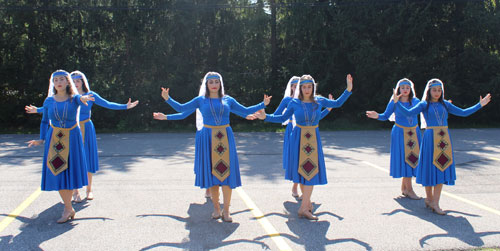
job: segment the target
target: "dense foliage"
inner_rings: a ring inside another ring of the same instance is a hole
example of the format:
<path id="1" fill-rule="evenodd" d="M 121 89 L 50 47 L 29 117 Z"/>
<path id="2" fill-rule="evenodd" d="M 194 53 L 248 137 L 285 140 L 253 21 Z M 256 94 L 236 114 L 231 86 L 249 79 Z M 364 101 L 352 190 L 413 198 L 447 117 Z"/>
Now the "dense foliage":
<path id="1" fill-rule="evenodd" d="M 479 100 L 479 96 L 491 92 L 493 96 L 491 105 L 469 118 L 452 118 L 452 124 L 459 126 L 500 126 L 500 103 L 496 101 L 500 96 L 500 0 L 470 1 L 376 0 L 285 1 L 183 0 L 160 1 L 156 0 L 95 0 L 87 1 L 35 0 L 27 1 L 1 0 L 0 6 L 0 125 L 6 132 L 36 130 L 40 120 L 40 116 L 24 114 L 24 104 L 42 105 L 46 95 L 50 73 L 58 69 L 79 70 L 87 74 L 92 89 L 108 100 L 123 103 L 130 97 L 141 100 L 139 106 L 129 111 L 111 111 L 96 107 L 93 111 L 93 119 L 98 128 L 125 131 L 165 130 L 194 125 L 194 116 L 178 122 L 160 122 L 152 120 L 152 111 L 175 112 L 160 97 L 160 86 L 170 87 L 172 97 L 184 103 L 197 95 L 201 77 L 208 71 L 217 71 L 223 74 L 226 92 L 246 106 L 260 102 L 264 93 L 272 95 L 273 99 L 267 111 L 271 113 L 281 100 L 287 80 L 293 75 L 311 74 L 318 83 L 318 92 L 324 96 L 331 92 L 336 97 L 345 89 L 345 75 L 352 72 L 354 78 L 354 93 L 342 108 L 335 111 L 324 120 L 344 125 L 366 125 L 374 127 L 387 127 L 391 124 L 372 121 L 365 117 L 365 110 L 383 111 L 397 81 L 404 76 L 412 79 L 416 85 L 417 96 L 421 96 L 427 80 L 440 77 L 445 83 L 446 98 L 461 107 L 471 106 Z M 263 122 L 245 122 L 241 119 L 234 119 L 232 124 L 251 123 L 257 125 Z"/>

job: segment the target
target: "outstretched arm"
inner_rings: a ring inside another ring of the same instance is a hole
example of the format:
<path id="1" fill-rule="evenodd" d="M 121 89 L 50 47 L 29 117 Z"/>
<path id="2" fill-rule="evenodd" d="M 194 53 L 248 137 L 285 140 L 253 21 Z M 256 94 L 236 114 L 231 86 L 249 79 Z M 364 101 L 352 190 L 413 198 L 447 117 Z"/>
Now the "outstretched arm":
<path id="1" fill-rule="evenodd" d="M 248 115 L 258 111 L 259 110 L 264 109 L 266 106 L 265 101 L 262 102 L 256 105 L 248 107 L 246 107 L 237 102 L 234 98 L 228 96 L 228 100 L 231 111 L 233 113 L 244 118 Z M 265 96 L 265 100 L 266 98 L 270 99 L 271 98 L 266 95 Z"/>
<path id="2" fill-rule="evenodd" d="M 290 97 L 284 97 L 280 103 L 278 107 L 274 113 L 272 114 L 274 115 L 278 115 L 282 114 L 284 110 L 287 106 L 289 102 L 290 102 L 292 98 Z"/>
<path id="3" fill-rule="evenodd" d="M 266 122 L 278 123 L 282 123 L 289 119 L 293 114 L 294 113 L 294 109 L 292 103 L 293 102 L 290 102 L 286 109 L 285 113 L 284 113 L 281 115 L 266 114 L 262 112 L 263 113 L 256 113 L 257 118 L 261 119 L 265 119 Z"/>
<path id="4" fill-rule="evenodd" d="M 374 111 L 367 111 L 366 114 L 369 118 L 377 119 L 381 121 L 385 121 L 389 119 L 389 118 L 394 112 L 394 102 L 391 100 L 387 105 L 386 109 L 385 109 L 384 113 L 380 114 L 379 114 Z"/>
<path id="5" fill-rule="evenodd" d="M 180 120 L 184 119 L 197 110 L 195 108 L 194 110 L 190 110 L 185 112 L 173 114 L 166 115 L 162 113 L 156 113 L 158 112 L 153 113 L 153 115 L 154 119 L 161 120 Z"/>
<path id="6" fill-rule="evenodd" d="M 130 98 L 128 104 L 121 104 L 113 102 L 110 102 L 103 98 L 101 96 L 94 92 L 92 92 L 93 95 L 95 99 L 95 104 L 108 109 L 117 110 L 124 110 L 131 108 L 135 107 L 139 101 L 131 102 Z"/>

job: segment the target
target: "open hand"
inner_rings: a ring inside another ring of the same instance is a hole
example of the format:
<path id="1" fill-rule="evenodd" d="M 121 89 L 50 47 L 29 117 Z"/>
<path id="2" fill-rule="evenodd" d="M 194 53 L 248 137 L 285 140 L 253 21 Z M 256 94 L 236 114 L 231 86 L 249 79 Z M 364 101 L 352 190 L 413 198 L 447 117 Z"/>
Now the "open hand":
<path id="1" fill-rule="evenodd" d="M 330 100 L 334 100 L 333 97 L 332 93 L 331 95 L 330 93 L 328 97 Z M 332 108 L 327 108 L 329 112 L 330 110 L 331 112 Z"/>
<path id="2" fill-rule="evenodd" d="M 30 106 L 25 106 L 26 113 L 32 114 L 37 113 L 37 107 L 32 105 L 28 105 Z"/>
<path id="3" fill-rule="evenodd" d="M 368 118 L 377 119 L 379 118 L 379 114 L 377 112 L 373 111 L 366 111 L 366 115 Z"/>
<path id="4" fill-rule="evenodd" d="M 353 87 L 353 79 L 351 75 L 352 74 L 348 74 L 346 78 L 347 85 L 346 90 L 347 88 L 347 91 L 351 92 Z"/>
<path id="5" fill-rule="evenodd" d="M 87 102 L 90 101 L 95 101 L 94 96 L 93 98 L 93 94 L 87 94 L 89 95 L 85 95 L 80 97 L 80 101 L 85 105 L 88 106 Z"/>
<path id="6" fill-rule="evenodd" d="M 263 101 L 266 107 L 268 104 L 269 104 L 272 97 L 273 96 L 264 95 L 264 100 Z"/>
<path id="7" fill-rule="evenodd" d="M 253 114 L 259 119 L 264 120 L 266 117 L 267 116 L 264 110 L 262 109 Z"/>
<path id="8" fill-rule="evenodd" d="M 483 99 L 481 95 L 480 98 L 480 103 L 482 107 L 483 107 L 488 104 L 491 100 L 491 96 L 489 92 Z"/>
<path id="9" fill-rule="evenodd" d="M 165 114 L 158 112 L 154 112 L 153 114 L 153 118 L 159 120 L 167 120 L 167 116 Z"/>
<path id="10" fill-rule="evenodd" d="M 162 99 L 163 97 L 165 101 L 169 99 L 169 88 L 167 88 L 161 87 L 162 91 L 161 95 L 162 97 Z"/>
<path id="11" fill-rule="evenodd" d="M 137 100 L 133 102 L 131 102 L 131 98 L 130 97 L 127 103 L 127 109 L 130 109 L 135 107 L 140 102 Z"/>
<path id="12" fill-rule="evenodd" d="M 397 91 L 394 87 L 393 89 L 393 99 L 394 103 L 396 103 L 400 100 L 399 99 L 402 95 L 403 94 L 399 94 L 398 96 Z"/>
<path id="13" fill-rule="evenodd" d="M 44 143 L 44 140 L 31 140 L 25 143 L 28 143 L 28 147 L 41 145 L 42 144 Z"/>

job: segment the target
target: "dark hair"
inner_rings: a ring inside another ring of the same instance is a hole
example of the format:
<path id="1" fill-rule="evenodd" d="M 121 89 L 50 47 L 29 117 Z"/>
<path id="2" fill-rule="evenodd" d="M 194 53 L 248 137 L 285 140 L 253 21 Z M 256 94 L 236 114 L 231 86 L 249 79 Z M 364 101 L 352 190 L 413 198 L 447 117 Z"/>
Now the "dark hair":
<path id="1" fill-rule="evenodd" d="M 219 80 L 219 87 L 220 87 L 218 91 L 218 97 L 221 98 L 223 97 L 222 90 L 222 83 L 221 79 L 217 79 Z M 210 91 L 208 87 L 208 80 L 206 80 L 205 85 L 206 90 L 205 97 L 207 97 L 207 99 L 210 95 Z M 207 76 L 207 77 L 212 75 L 212 74 L 210 75 Z M 213 75 L 217 75 L 218 74 L 213 74 Z"/>
<path id="2" fill-rule="evenodd" d="M 428 110 L 429 109 L 430 101 L 432 100 L 431 91 L 432 88 L 428 88 L 426 97 L 427 107 L 426 109 Z M 443 99 L 443 95 L 441 95 L 438 100 L 438 102 L 439 102 L 444 106 L 446 110 L 448 110 L 447 106 L 445 104 Z"/>
<path id="3" fill-rule="evenodd" d="M 414 94 L 411 90 L 408 98 L 410 104 L 410 108 L 412 105 L 412 99 L 414 98 Z M 400 89 L 401 85 L 399 85 L 397 91 L 398 96 L 400 93 Z"/>
<path id="4" fill-rule="evenodd" d="M 76 72 L 75 72 L 70 75 L 72 76 L 80 76 L 82 77 L 78 79 L 80 79 L 82 83 L 82 87 L 81 87 L 83 92 L 85 93 L 89 92 L 89 88 L 88 90 L 86 83 L 84 82 L 86 82 L 83 76 L 80 74 Z M 73 81 L 74 83 L 74 80 Z"/>
<path id="5" fill-rule="evenodd" d="M 71 87 L 71 82 L 69 78 L 69 76 L 65 76 L 66 79 L 68 84 L 66 87 L 66 94 L 70 95 L 71 97 L 74 93 L 73 92 L 73 89 Z M 54 85 L 53 90 L 54 94 L 57 94 L 57 90 Z"/>

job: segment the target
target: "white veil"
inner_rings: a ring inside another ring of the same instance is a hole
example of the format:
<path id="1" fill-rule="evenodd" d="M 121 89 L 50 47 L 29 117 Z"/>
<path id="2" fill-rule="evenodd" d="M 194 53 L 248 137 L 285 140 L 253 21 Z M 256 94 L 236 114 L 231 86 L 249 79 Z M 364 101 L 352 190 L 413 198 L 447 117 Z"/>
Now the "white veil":
<path id="1" fill-rule="evenodd" d="M 403 78 L 397 82 L 397 84 L 395 88 L 397 90 L 402 82 L 406 82 L 410 83 L 411 91 L 412 92 L 414 97 L 416 97 L 416 94 L 414 88 L 414 83 L 410 80 L 406 78 Z M 395 113 L 393 112 L 389 118 L 389 121 L 395 121 Z M 394 96 L 394 93 L 391 97 L 389 102 L 393 100 Z M 409 101 L 411 101 L 410 99 Z"/>
<path id="2" fill-rule="evenodd" d="M 430 80 L 429 80 L 426 85 L 426 87 L 423 94 L 422 99 L 423 100 L 428 102 L 427 99 L 427 93 L 430 87 L 430 85 L 436 82 L 441 84 L 442 92 L 442 97 L 444 102 L 444 94 L 445 92 L 444 87 L 444 83 L 439 79 L 435 78 Z M 421 129 L 423 129 L 427 127 L 426 121 L 423 115 L 423 113 L 420 114 L 421 120 Z"/>
<path id="3" fill-rule="evenodd" d="M 291 89 L 292 84 L 296 83 L 297 85 L 295 86 L 298 86 L 298 83 L 300 79 L 300 77 L 296 76 L 294 76 L 290 78 L 287 84 L 287 86 L 284 94 L 283 99 L 287 97 L 291 97 Z M 295 118 L 293 114 L 292 119 L 292 123 L 294 127 L 295 125 Z M 287 125 L 289 122 L 289 120 L 283 122 L 282 125 Z M 283 114 L 286 112 L 286 108 L 285 108 L 282 113 Z M 292 98 L 294 98 L 293 96 Z"/>
<path id="4" fill-rule="evenodd" d="M 210 72 L 206 73 L 202 81 L 202 83 L 200 87 L 199 94 L 198 96 L 205 96 L 206 94 L 206 87 L 207 77 L 212 76 L 218 76 L 218 80 L 219 79 L 221 84 L 220 89 L 221 87 L 222 96 L 226 95 L 225 94 L 224 89 L 223 79 L 221 75 L 219 73 L 215 72 Z M 196 112 L 196 124 L 197 130 L 201 130 L 202 129 L 204 124 L 202 115 L 199 109 L 197 109 Z"/>

